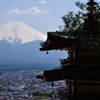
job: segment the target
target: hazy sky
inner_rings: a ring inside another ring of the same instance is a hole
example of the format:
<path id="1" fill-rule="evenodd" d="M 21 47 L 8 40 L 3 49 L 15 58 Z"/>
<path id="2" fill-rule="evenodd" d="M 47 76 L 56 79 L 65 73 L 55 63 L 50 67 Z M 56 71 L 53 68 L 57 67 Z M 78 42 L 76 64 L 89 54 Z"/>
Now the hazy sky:
<path id="1" fill-rule="evenodd" d="M 9 21 L 17 20 L 18 21 L 23 21 L 35 28 L 44 33 L 47 33 L 47 31 L 54 31 L 58 29 L 58 26 L 62 24 L 61 16 L 65 14 L 69 11 L 77 11 L 77 7 L 75 6 L 75 2 L 79 0 L 1 0 L 0 1 L 0 25 Z M 80 0 L 81 1 L 83 2 L 86 1 L 88 0 Z"/>

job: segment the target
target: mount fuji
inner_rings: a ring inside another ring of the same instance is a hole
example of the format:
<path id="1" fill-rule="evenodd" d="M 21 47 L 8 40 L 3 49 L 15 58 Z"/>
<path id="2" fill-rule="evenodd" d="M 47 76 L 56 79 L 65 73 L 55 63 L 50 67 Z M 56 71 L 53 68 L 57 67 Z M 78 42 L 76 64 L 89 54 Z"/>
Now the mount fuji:
<path id="1" fill-rule="evenodd" d="M 65 53 L 61 54 L 61 53 L 54 52 L 54 53 L 52 52 L 49 56 L 44 52 L 40 52 L 39 50 L 40 46 L 40 42 L 42 42 L 46 40 L 46 35 L 38 31 L 29 25 L 28 26 L 25 22 L 19 21 L 11 21 L 13 22 L 8 22 L 4 24 L 1 26 L 0 27 L 0 66 L 3 65 L 1 66 L 8 65 L 6 66 L 17 65 L 24 65 L 22 66 L 28 65 L 28 67 L 35 64 L 35 65 L 44 64 L 54 64 L 59 62 L 59 58 L 61 58 L 61 56 L 65 56 Z"/>
<path id="2" fill-rule="evenodd" d="M 37 40 L 43 40 L 43 42 L 46 38 L 46 35 L 45 35 L 42 33 L 36 30 L 30 26 L 25 23 L 21 21 L 17 22 L 19 21 L 13 21 L 11 22 L 7 22 L 7 23 L 2 25 L 0 28 L 0 40 L 4 40 L 12 44 L 20 43 L 23 44 L 29 42 L 31 42 Z"/>

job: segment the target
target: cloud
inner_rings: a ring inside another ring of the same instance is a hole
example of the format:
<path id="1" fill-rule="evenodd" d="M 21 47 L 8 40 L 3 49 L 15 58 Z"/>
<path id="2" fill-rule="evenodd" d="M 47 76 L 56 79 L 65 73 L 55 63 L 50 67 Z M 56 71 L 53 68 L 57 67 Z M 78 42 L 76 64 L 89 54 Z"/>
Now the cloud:
<path id="1" fill-rule="evenodd" d="M 25 10 L 21 9 L 14 9 L 10 11 L 8 11 L 8 14 L 30 14 L 34 15 L 41 14 L 46 14 L 47 12 L 47 10 L 44 10 L 37 7 L 33 7 Z"/>
<path id="2" fill-rule="evenodd" d="M 47 3 L 47 0 L 39 0 L 39 3 L 43 4 Z"/>

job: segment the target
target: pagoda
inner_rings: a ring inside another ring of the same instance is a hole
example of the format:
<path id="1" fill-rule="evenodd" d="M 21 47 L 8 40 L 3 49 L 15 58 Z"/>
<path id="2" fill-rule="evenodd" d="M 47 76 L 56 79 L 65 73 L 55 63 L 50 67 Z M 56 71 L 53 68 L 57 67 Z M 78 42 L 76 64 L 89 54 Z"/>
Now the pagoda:
<path id="1" fill-rule="evenodd" d="M 85 97 L 88 95 L 94 95 L 100 94 L 100 13 L 97 9 L 98 5 L 97 4 L 94 0 L 89 0 L 87 3 L 87 10 L 86 17 L 82 26 L 78 28 L 71 32 L 48 32 L 47 40 L 43 43 L 41 43 L 41 46 L 40 51 L 59 50 L 64 50 L 68 53 L 68 57 L 65 58 L 67 59 L 60 59 L 61 67 L 57 69 L 48 70 L 44 70 L 44 72 L 43 76 L 38 76 L 38 77 L 46 80 L 47 81 L 51 81 L 66 80 L 67 96 L 70 98 L 76 97 L 77 99 L 78 100 L 78 98 L 81 94 L 84 98 Z M 70 35 L 70 33 L 72 34 L 74 35 Z M 82 98 L 79 100 L 83 100 Z M 84 97 L 83 95 L 84 93 Z"/>

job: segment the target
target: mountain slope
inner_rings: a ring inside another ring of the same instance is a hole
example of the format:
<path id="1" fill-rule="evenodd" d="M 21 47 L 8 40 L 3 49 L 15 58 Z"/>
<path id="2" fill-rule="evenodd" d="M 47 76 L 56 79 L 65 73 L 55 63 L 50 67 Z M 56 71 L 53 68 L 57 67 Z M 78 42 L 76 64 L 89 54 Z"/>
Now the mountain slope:
<path id="1" fill-rule="evenodd" d="M 59 59 L 62 58 L 66 57 L 66 53 L 65 52 L 57 51 L 56 52 L 54 51 L 50 52 L 49 56 L 48 54 L 47 56 L 46 52 L 40 52 L 39 50 L 40 46 L 40 42 L 42 41 L 36 41 L 24 44 L 20 44 L 12 45 L 9 43 L 5 41 L 1 41 L 0 44 L 0 65 L 24 65 L 39 64 L 37 65 L 45 64 L 43 65 L 48 64 L 57 64 L 59 63 Z M 55 67 L 57 67 L 56 65 Z"/>
<path id="2" fill-rule="evenodd" d="M 43 42 L 46 38 L 46 36 L 42 33 L 36 30 L 30 26 L 25 23 L 21 21 L 10 21 L 12 22 L 8 22 L 4 24 L 0 27 L 0 40 L 4 40 L 12 44 L 19 43 L 23 44 L 24 43 L 31 42 L 37 40 L 43 40 Z"/>

